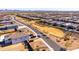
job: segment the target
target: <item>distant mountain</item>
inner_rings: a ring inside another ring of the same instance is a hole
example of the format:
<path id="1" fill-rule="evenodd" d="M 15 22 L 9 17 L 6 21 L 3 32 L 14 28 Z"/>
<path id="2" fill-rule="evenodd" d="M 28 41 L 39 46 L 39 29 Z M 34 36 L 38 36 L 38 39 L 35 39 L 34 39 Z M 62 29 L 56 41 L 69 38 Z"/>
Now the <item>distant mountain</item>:
<path id="1" fill-rule="evenodd" d="M 0 12 L 23 12 L 25 10 L 11 10 L 5 9 L 1 9 Z"/>

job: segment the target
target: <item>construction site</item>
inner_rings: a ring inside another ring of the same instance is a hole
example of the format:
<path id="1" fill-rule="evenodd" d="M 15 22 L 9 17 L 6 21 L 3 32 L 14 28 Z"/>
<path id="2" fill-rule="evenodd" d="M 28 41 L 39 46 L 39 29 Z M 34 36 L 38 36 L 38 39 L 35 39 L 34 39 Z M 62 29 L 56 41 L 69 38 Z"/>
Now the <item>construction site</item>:
<path id="1" fill-rule="evenodd" d="M 0 51 L 71 51 L 78 50 L 79 48 L 79 19 L 78 15 L 79 17 L 79 12 L 71 12 L 73 11 L 69 12 L 54 11 L 42 12 L 41 11 L 35 12 L 36 11 L 31 12 L 27 12 L 23 11 L 25 12 L 5 12 L 0 14 Z"/>

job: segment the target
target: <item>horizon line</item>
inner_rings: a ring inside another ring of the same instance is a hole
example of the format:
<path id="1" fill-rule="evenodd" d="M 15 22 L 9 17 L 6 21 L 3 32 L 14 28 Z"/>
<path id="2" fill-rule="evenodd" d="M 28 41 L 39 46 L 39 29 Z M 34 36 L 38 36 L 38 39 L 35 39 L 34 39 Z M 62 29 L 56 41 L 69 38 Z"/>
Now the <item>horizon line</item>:
<path id="1" fill-rule="evenodd" d="M 29 11 L 79 11 L 79 8 L 0 8 L 0 10 L 16 10 Z"/>

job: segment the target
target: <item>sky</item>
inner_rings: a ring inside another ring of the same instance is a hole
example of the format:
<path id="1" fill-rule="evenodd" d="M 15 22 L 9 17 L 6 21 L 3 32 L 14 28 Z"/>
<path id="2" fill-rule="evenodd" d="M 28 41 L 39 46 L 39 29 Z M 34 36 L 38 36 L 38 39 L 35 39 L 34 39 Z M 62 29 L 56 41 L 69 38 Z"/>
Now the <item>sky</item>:
<path id="1" fill-rule="evenodd" d="M 79 0 L 0 0 L 0 9 L 18 9 L 23 10 L 21 9 L 30 10 L 70 10 L 68 11 L 73 10 L 79 10 Z"/>

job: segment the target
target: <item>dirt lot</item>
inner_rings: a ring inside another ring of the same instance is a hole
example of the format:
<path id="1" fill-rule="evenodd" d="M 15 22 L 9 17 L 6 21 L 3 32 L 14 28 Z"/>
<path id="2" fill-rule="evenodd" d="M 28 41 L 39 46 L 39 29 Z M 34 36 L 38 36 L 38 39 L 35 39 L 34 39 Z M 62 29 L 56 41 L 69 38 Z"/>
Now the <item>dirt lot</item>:
<path id="1" fill-rule="evenodd" d="M 12 45 L 5 47 L 0 47 L 0 51 L 27 51 L 29 49 L 25 49 L 23 43 L 19 43 L 17 44 Z"/>
<path id="2" fill-rule="evenodd" d="M 35 51 L 49 51 L 49 48 L 43 43 L 41 38 L 37 38 L 39 39 L 35 39 L 32 43 L 31 41 L 30 44 Z"/>

